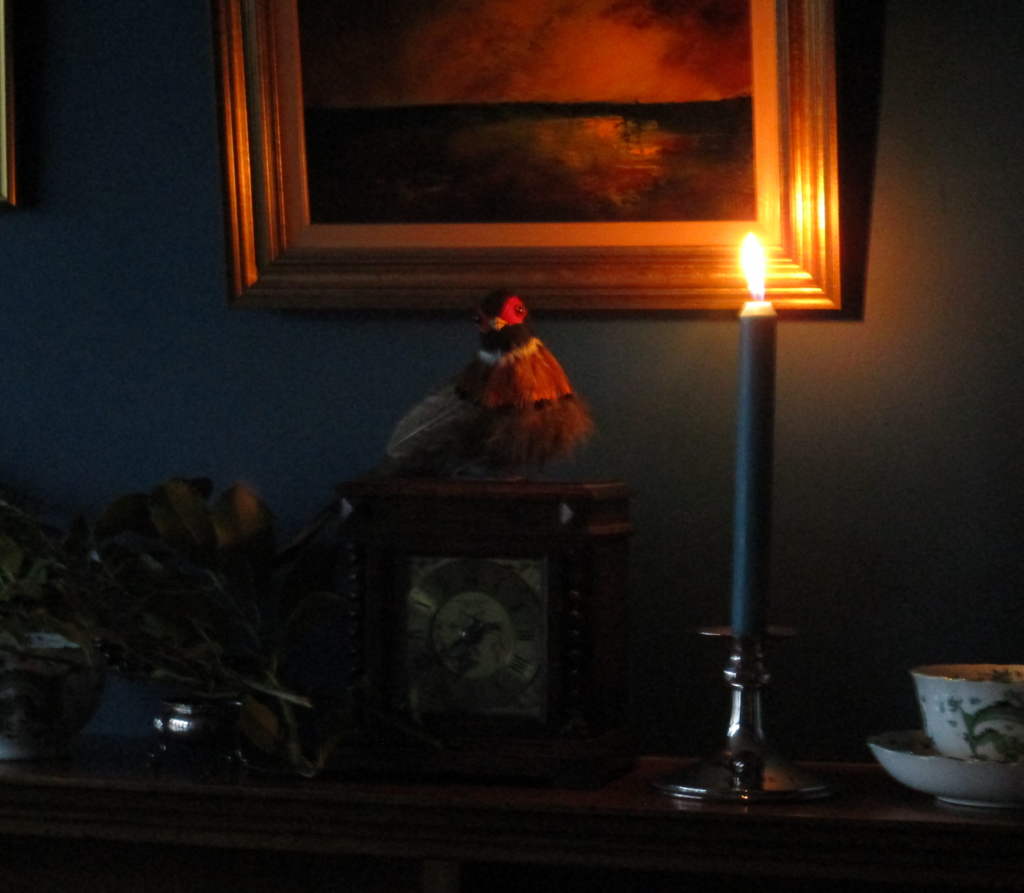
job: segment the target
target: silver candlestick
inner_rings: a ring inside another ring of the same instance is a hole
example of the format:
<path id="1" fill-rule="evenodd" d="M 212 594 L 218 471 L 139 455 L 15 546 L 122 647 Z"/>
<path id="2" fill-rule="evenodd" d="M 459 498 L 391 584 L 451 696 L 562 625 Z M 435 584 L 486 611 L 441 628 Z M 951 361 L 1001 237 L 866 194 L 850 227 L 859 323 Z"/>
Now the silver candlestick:
<path id="1" fill-rule="evenodd" d="M 732 709 L 725 745 L 717 754 L 705 761 L 682 769 L 667 777 L 653 782 L 657 790 L 672 796 L 698 799 L 736 801 L 794 801 L 818 799 L 832 795 L 834 788 L 782 757 L 766 740 L 762 724 L 761 691 L 770 678 L 765 668 L 761 637 L 733 637 L 730 630 L 709 630 L 706 634 L 730 636 L 732 645 L 731 654 L 723 676 L 732 690 Z"/>

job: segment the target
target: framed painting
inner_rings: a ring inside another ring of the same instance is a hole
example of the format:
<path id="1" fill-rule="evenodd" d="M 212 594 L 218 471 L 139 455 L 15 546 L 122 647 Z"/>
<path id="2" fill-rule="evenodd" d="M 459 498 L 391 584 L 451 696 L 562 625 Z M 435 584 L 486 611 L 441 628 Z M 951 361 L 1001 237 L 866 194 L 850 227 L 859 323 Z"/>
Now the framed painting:
<path id="1" fill-rule="evenodd" d="M 751 230 L 759 236 L 768 253 L 768 296 L 780 310 L 840 310 L 834 42 L 830 0 L 497 0 L 214 0 L 231 298 L 235 306 L 298 309 L 459 311 L 496 286 L 520 290 L 536 309 L 564 311 L 733 311 L 748 297 L 738 260 L 740 241 Z"/>
<path id="2" fill-rule="evenodd" d="M 0 0 L 0 203 L 12 205 L 15 201 L 13 72 L 9 15 L 10 7 L 10 0 Z"/>

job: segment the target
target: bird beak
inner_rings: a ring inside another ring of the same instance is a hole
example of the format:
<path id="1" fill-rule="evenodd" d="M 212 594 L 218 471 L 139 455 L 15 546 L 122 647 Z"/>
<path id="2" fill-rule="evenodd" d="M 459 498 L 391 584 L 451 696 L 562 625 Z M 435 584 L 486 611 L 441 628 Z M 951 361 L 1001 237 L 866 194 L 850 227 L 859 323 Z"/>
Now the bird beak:
<path id="1" fill-rule="evenodd" d="M 481 313 L 477 318 L 477 328 L 480 333 L 484 334 L 492 331 L 496 331 L 508 324 L 500 318 L 490 318 Z"/>

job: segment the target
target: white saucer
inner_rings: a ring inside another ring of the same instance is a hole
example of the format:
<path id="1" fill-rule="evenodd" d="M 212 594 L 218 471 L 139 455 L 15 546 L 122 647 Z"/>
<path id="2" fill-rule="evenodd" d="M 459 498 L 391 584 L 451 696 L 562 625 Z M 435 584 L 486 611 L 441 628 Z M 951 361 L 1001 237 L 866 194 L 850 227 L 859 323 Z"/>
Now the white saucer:
<path id="1" fill-rule="evenodd" d="M 868 744 L 878 762 L 894 779 L 915 790 L 932 795 L 945 802 L 967 806 L 1017 808 L 1024 807 L 1024 762 L 1010 763 L 980 760 L 962 760 L 941 756 L 935 752 L 923 730 L 884 733 L 868 738 Z"/>

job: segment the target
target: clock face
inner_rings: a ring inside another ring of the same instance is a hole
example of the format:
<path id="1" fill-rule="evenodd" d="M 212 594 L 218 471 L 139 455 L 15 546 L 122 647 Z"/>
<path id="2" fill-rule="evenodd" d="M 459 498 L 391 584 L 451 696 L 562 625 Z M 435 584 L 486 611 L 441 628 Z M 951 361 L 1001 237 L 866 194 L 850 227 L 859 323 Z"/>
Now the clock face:
<path id="1" fill-rule="evenodd" d="M 410 581 L 404 604 L 403 694 L 407 707 L 417 715 L 439 714 L 487 717 L 508 716 L 542 720 L 546 679 L 545 660 L 547 649 L 546 609 L 546 564 L 543 558 L 497 558 L 414 556 L 409 561 Z"/>

